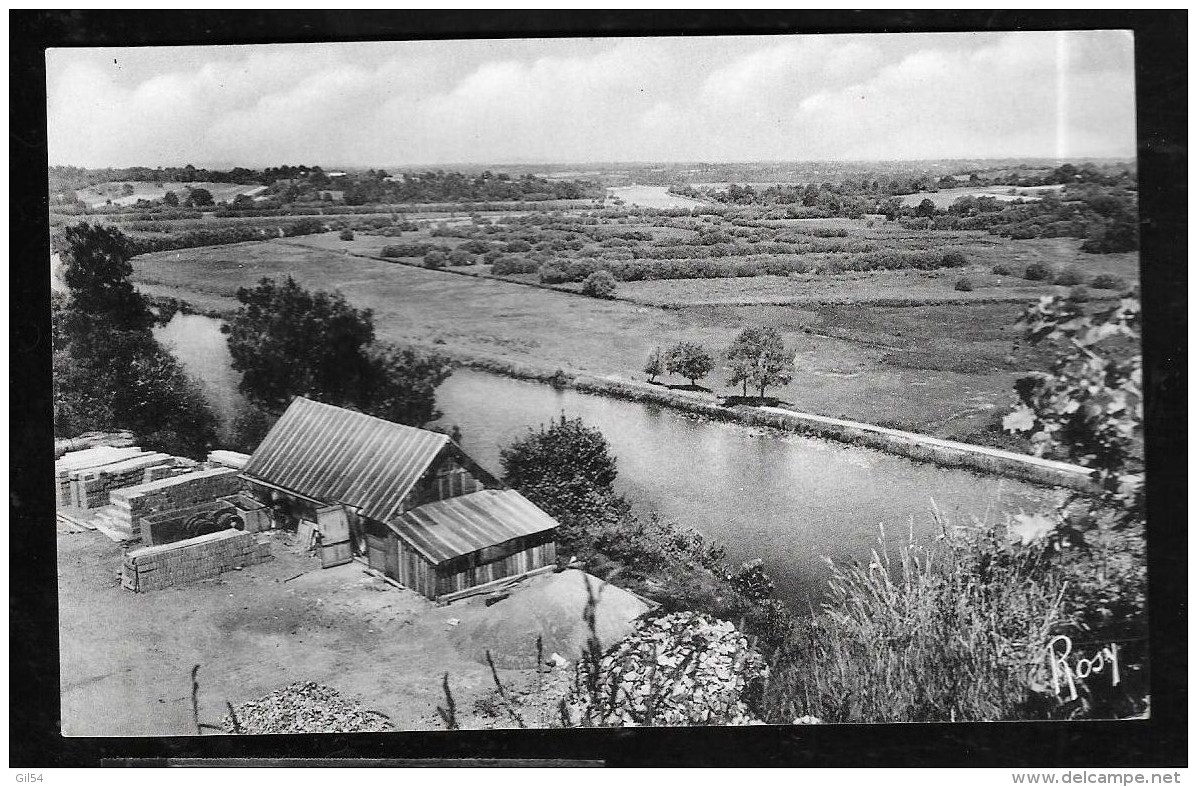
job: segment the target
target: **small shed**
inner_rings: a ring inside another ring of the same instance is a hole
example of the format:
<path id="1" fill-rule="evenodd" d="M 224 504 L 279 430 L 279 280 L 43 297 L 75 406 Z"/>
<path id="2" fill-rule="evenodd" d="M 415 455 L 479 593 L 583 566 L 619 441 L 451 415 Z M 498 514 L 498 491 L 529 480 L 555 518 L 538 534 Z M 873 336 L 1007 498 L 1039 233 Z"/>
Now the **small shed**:
<path id="1" fill-rule="evenodd" d="M 554 564 L 556 557 L 555 543 L 556 521 L 476 463 L 447 435 L 398 424 L 297 396 L 249 459 L 242 474 L 252 495 L 275 510 L 276 518 L 307 532 L 319 532 L 322 558 L 326 568 L 357 558 L 432 600 Z"/>
<path id="2" fill-rule="evenodd" d="M 385 523 L 385 529 L 373 523 L 368 526 L 369 562 L 371 566 L 431 599 L 447 600 L 486 585 L 554 565 L 556 561 L 556 521 L 516 491 L 508 490 L 484 490 L 419 506 Z"/>

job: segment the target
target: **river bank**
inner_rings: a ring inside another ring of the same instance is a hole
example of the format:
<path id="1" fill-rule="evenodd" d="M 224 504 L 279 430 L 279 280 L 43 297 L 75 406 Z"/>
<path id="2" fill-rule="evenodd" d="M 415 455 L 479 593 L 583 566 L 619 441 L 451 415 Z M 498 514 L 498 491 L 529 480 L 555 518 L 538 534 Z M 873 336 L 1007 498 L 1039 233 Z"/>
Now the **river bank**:
<path id="1" fill-rule="evenodd" d="M 1059 486 L 1083 492 L 1093 491 L 1089 468 L 981 446 L 966 444 L 849 420 L 831 418 L 781 407 L 727 406 L 699 393 L 674 390 L 649 384 L 515 362 L 504 358 L 455 351 L 445 353 L 458 365 L 495 374 L 644 404 L 651 403 L 715 421 L 732 422 L 754 427 L 763 427 L 872 448 L 946 468 L 963 469 L 1049 486 Z M 445 352 L 444 347 L 428 346 L 423 349 Z"/>

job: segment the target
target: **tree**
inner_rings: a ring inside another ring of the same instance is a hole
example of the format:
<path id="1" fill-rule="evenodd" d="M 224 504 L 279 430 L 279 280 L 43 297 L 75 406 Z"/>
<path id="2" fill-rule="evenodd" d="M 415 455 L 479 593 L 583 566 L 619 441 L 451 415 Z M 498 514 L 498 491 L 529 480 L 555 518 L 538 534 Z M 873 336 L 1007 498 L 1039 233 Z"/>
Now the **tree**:
<path id="1" fill-rule="evenodd" d="M 581 292 L 587 296 L 606 299 L 612 297 L 616 288 L 616 280 L 609 270 L 602 269 L 589 274 L 582 283 Z"/>
<path id="2" fill-rule="evenodd" d="M 90 342 L 102 338 L 96 334 L 105 330 L 147 330 L 152 323 L 152 316 L 141 297 L 128 279 L 132 272 L 130 245 L 126 236 L 114 227 L 90 224 L 85 222 L 64 229 L 57 243 L 62 261 L 62 278 L 68 292 L 70 304 L 64 316 L 66 328 L 73 338 L 83 342 Z"/>
<path id="3" fill-rule="evenodd" d="M 228 324 L 229 344 L 234 369 L 242 373 L 240 389 L 250 399 L 269 409 L 282 409 L 294 395 L 307 395 L 330 404 L 341 405 L 353 403 L 371 371 L 364 349 L 375 339 L 372 312 L 353 308 L 342 295 L 307 291 L 289 277 L 280 285 L 270 279 L 262 279 L 256 288 L 239 288 L 237 298 L 243 305 Z"/>
<path id="4" fill-rule="evenodd" d="M 666 357 L 666 368 L 669 374 L 677 374 L 690 380 L 692 385 L 697 386 L 697 381 L 707 375 L 714 367 L 714 360 L 701 344 L 690 342 L 681 342 L 671 348 Z"/>
<path id="5" fill-rule="evenodd" d="M 177 194 L 173 191 L 167 191 L 163 197 L 164 204 L 170 207 L 179 207 L 179 200 Z"/>
<path id="6" fill-rule="evenodd" d="M 655 382 L 657 377 L 665 372 L 665 360 L 661 349 L 658 345 L 649 355 L 643 370 L 649 377 L 649 382 Z"/>
<path id="7" fill-rule="evenodd" d="M 568 419 L 563 415 L 560 419 L 527 434 L 502 450 L 500 456 L 505 481 L 560 522 L 563 530 L 561 547 L 562 551 L 585 549 L 592 545 L 594 534 L 605 523 L 610 523 L 630 515 L 630 505 L 614 492 L 613 484 L 617 476 L 617 464 L 606 440 L 598 429 L 587 426 L 580 418 Z"/>
<path id="8" fill-rule="evenodd" d="M 1031 344 L 1053 340 L 1062 347 L 1048 372 L 1033 373 L 1018 380 L 1015 387 L 1021 402 L 1002 422 L 1007 431 L 1028 433 L 1037 454 L 1060 453 L 1067 459 L 1092 468 L 1106 504 L 1120 511 L 1124 522 L 1143 521 L 1142 423 L 1143 412 L 1140 302 L 1126 297 L 1115 306 L 1086 315 L 1081 303 L 1058 296 L 1042 298 L 1028 309 L 1019 322 Z"/>
<path id="9" fill-rule="evenodd" d="M 787 385 L 792 380 L 794 371 L 793 354 L 786 351 L 781 335 L 774 327 L 765 326 L 745 328 L 736 338 L 727 352 L 730 371 L 728 385 L 741 385 L 745 398 L 749 384 L 757 389 L 762 398 L 767 387 Z"/>
<path id="10" fill-rule="evenodd" d="M 64 261 L 64 277 L 69 297 L 52 301 L 53 397 L 55 434 L 67 437 L 84 431 L 129 429 L 145 448 L 200 457 L 215 444 L 215 420 L 197 384 L 185 373 L 178 361 L 151 336 L 151 313 L 130 282 L 129 244 L 119 229 L 81 224 L 66 228 L 56 242 Z"/>
<path id="11" fill-rule="evenodd" d="M 436 419 L 441 415 L 435 408 L 435 391 L 452 373 L 452 363 L 443 355 L 387 343 L 376 343 L 367 348 L 367 356 L 370 362 L 370 382 L 360 404 L 364 411 L 392 422 L 420 426 Z"/>
<path id="12" fill-rule="evenodd" d="M 304 395 L 332 405 L 354 408 L 387 420 L 418 426 L 436 418 L 435 390 L 450 374 L 450 364 L 443 356 L 376 342 L 372 311 L 353 308 L 340 293 L 309 292 L 289 277 L 282 285 L 264 278 L 256 288 L 239 290 L 237 296 L 243 306 L 231 319 L 227 328 L 234 369 L 242 373 L 240 389 L 252 403 L 269 413 L 280 413 L 295 395 Z"/>
<path id="13" fill-rule="evenodd" d="M 936 208 L 934 202 L 928 198 L 924 198 L 919 204 L 915 210 L 915 215 L 922 217 L 933 217 L 936 212 Z"/>
<path id="14" fill-rule="evenodd" d="M 195 188 L 190 191 L 189 198 L 190 203 L 196 207 L 204 207 L 214 205 L 214 198 L 209 190 L 202 188 Z"/>

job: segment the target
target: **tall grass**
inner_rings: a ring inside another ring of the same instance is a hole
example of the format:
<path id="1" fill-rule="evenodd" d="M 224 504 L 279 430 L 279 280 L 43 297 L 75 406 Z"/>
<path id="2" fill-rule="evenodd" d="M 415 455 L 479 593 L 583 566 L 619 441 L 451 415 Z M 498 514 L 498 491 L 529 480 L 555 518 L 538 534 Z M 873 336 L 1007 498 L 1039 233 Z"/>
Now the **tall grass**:
<path id="1" fill-rule="evenodd" d="M 788 642 L 776 653 L 760 709 L 768 722 L 785 723 L 809 715 L 826 722 L 908 722 L 1022 719 L 1049 716 L 1054 700 L 1042 690 L 1050 679 L 1044 650 L 1053 632 L 1069 622 L 1064 607 L 1066 586 L 1060 574 L 1052 569 L 1044 546 L 1012 544 L 999 532 L 984 526 L 950 529 L 940 520 L 942 536 L 930 546 L 914 542 L 913 534 L 897 549 L 887 545 L 883 531 L 869 564 L 833 565 L 829 594 L 820 611 L 797 625 Z"/>

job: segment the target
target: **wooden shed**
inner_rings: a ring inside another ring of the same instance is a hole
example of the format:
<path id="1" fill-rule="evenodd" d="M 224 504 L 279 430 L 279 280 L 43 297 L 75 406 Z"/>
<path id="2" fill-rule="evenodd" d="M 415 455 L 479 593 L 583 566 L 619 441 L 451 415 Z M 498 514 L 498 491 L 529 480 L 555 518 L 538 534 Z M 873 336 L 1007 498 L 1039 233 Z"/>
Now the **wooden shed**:
<path id="1" fill-rule="evenodd" d="M 386 523 L 368 523 L 369 565 L 431 599 L 448 600 L 482 586 L 554 565 L 556 561 L 556 520 L 514 490 L 484 490 L 419 506 Z"/>
<path id="2" fill-rule="evenodd" d="M 434 599 L 550 565 L 555 561 L 555 520 L 476 463 L 447 435 L 398 424 L 297 396 L 251 456 L 242 474 L 254 496 L 274 509 L 278 519 L 319 534 L 323 565 L 330 568 L 358 557 L 404 585 Z"/>

